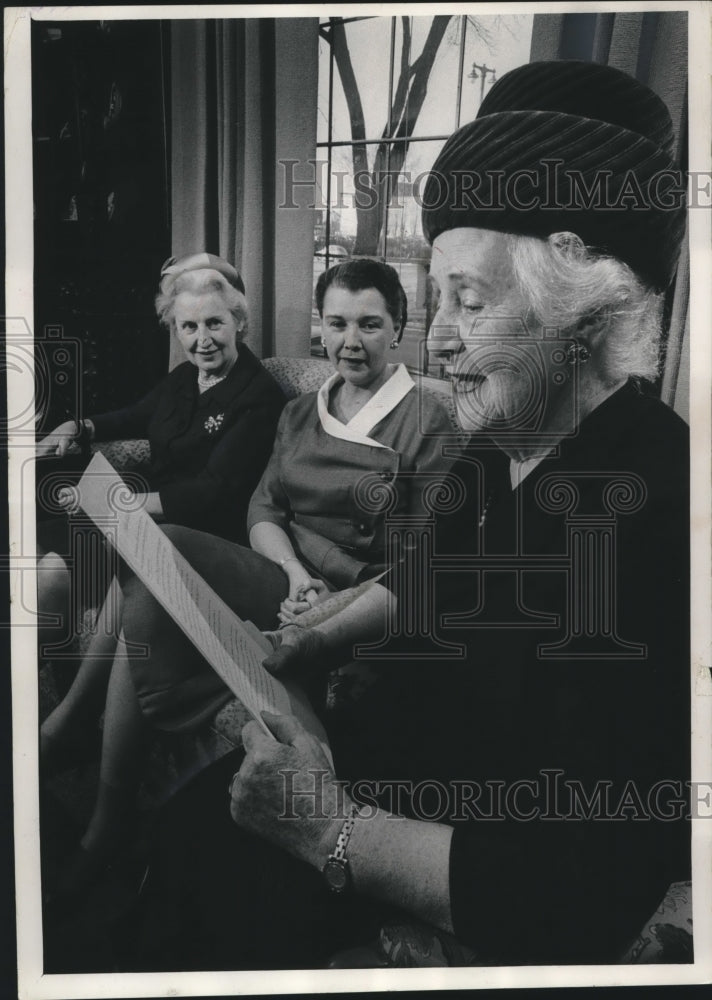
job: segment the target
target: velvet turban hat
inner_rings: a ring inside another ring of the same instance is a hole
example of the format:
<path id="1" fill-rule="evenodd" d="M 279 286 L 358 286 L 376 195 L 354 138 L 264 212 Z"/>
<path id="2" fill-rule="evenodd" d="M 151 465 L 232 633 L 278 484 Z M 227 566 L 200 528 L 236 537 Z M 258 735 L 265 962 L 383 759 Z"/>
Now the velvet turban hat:
<path id="1" fill-rule="evenodd" d="M 475 120 L 456 131 L 446 143 L 430 172 L 422 196 L 424 233 L 431 244 L 443 231 L 460 227 L 477 227 L 544 238 L 558 231 L 573 232 L 588 246 L 621 259 L 654 288 L 664 289 L 673 276 L 685 227 L 684 177 L 673 159 L 674 134 L 665 103 L 651 90 L 623 72 L 604 65 L 574 61 L 531 63 L 513 70 L 496 82 L 484 99 Z"/>

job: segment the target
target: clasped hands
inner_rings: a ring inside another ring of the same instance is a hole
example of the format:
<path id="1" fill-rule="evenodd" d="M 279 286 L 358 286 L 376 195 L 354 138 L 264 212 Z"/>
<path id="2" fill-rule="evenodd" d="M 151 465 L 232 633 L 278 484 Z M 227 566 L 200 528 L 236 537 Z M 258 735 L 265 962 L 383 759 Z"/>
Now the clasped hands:
<path id="1" fill-rule="evenodd" d="M 329 596 L 329 590 L 323 581 L 311 576 L 298 560 L 294 558 L 287 561 L 284 566 L 285 571 L 289 579 L 289 589 L 288 596 L 281 602 L 278 614 L 278 619 L 282 625 L 292 624 L 296 622 L 298 616 L 310 610 Z"/>

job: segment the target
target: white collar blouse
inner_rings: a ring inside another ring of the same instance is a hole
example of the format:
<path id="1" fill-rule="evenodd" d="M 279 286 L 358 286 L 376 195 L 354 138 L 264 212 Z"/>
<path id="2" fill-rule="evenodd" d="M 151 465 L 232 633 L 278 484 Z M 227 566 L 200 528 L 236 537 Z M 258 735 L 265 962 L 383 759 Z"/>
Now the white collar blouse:
<path id="1" fill-rule="evenodd" d="M 330 391 L 342 378 L 337 372 L 322 385 L 317 394 L 317 409 L 320 422 L 325 432 L 331 436 L 357 444 L 381 448 L 389 448 L 370 436 L 371 431 L 396 407 L 415 386 L 414 381 L 402 362 L 386 382 L 345 425 L 330 413 L 328 408 Z"/>

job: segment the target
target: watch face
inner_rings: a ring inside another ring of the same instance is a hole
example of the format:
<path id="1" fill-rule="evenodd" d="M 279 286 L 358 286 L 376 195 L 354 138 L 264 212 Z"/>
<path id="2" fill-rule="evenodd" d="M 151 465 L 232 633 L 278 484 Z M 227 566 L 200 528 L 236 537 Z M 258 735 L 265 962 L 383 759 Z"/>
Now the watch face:
<path id="1" fill-rule="evenodd" d="M 323 869 L 323 873 L 330 888 L 336 892 L 341 892 L 346 888 L 348 876 L 347 875 L 346 861 L 333 858 L 329 858 Z"/>

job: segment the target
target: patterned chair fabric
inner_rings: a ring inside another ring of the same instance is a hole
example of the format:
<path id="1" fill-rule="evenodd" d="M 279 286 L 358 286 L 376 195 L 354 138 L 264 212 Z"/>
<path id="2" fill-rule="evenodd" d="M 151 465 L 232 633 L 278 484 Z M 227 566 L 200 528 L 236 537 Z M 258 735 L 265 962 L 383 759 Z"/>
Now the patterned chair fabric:
<path id="1" fill-rule="evenodd" d="M 99 452 L 104 455 L 114 468 L 121 472 L 136 471 L 147 468 L 150 464 L 150 448 L 148 440 L 117 440 L 99 443 L 92 446 L 94 452 Z"/>
<path id="2" fill-rule="evenodd" d="M 271 373 L 289 400 L 299 395 L 315 391 L 332 375 L 334 370 L 330 361 L 312 358 L 280 358 L 275 357 L 262 360 L 262 364 Z"/>
<path id="3" fill-rule="evenodd" d="M 679 963 L 690 963 L 694 961 L 693 952 L 692 885 L 690 881 L 672 883 L 663 901 L 646 923 L 640 933 L 621 959 L 622 963 L 628 964 Z"/>
<path id="4" fill-rule="evenodd" d="M 485 966 L 491 964 L 470 948 L 459 943 L 452 935 L 424 923 L 414 920 L 407 922 L 394 922 L 383 925 L 376 940 L 368 944 L 337 953 L 329 963 L 331 968 L 387 967 L 394 968 L 419 968 Z M 677 882 L 671 884 L 663 901 L 646 923 L 634 942 L 619 959 L 617 964 L 680 964 L 693 962 L 692 913 L 691 882 Z"/>
<path id="5" fill-rule="evenodd" d="M 262 361 L 264 366 L 273 376 L 289 400 L 302 394 L 316 391 L 334 371 L 330 361 L 313 358 L 269 358 Z M 116 440 L 93 445 L 93 450 L 101 452 L 118 471 L 139 471 L 150 464 L 150 450 L 147 440 Z M 437 398 L 447 411 L 454 429 L 461 433 L 451 395 L 444 384 L 434 379 L 421 378 L 419 383 L 423 391 Z"/>

